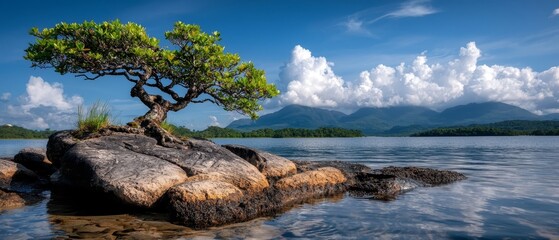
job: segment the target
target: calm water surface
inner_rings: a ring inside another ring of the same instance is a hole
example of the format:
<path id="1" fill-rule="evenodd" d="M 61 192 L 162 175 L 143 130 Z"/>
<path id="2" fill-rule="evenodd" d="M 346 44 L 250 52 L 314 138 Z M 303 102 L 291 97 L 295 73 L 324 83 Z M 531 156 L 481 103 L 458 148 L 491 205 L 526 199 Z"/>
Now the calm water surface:
<path id="1" fill-rule="evenodd" d="M 148 228 L 165 238 L 197 238 L 201 239 L 222 238 L 288 239 L 293 238 L 362 239 L 382 238 L 391 239 L 478 239 L 559 239 L 559 137 L 480 137 L 458 138 L 368 138 L 335 139 L 214 139 L 218 144 L 240 144 L 265 150 L 291 159 L 321 161 L 339 160 L 357 162 L 376 168 L 391 166 L 419 166 L 459 171 L 467 175 L 467 180 L 440 187 L 416 189 L 388 202 L 356 198 L 344 195 L 301 205 L 275 217 L 257 219 L 249 222 L 201 231 L 196 231 L 137 215 L 79 216 L 74 222 L 93 222 L 99 225 L 111 221 L 126 222 L 139 231 Z M 65 207 L 48 198 L 38 204 L 19 209 L 0 212 L 0 239 L 52 238 L 58 236 L 68 236 L 68 227 L 59 224 L 58 217 L 51 209 Z M 0 156 L 11 156 L 24 146 L 44 146 L 47 141 L 19 141 L 5 140 L 0 142 Z"/>

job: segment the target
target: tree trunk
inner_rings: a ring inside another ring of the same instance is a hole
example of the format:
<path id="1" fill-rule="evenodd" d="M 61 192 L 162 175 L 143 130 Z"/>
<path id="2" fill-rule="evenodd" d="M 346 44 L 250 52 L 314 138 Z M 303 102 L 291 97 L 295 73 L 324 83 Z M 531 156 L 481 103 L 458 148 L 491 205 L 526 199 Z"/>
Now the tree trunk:
<path id="1" fill-rule="evenodd" d="M 144 120 L 148 120 L 156 123 L 159 124 L 165 120 L 167 116 L 168 109 L 165 108 L 165 107 L 158 104 L 153 104 L 150 108 L 150 109 L 143 117 Z"/>

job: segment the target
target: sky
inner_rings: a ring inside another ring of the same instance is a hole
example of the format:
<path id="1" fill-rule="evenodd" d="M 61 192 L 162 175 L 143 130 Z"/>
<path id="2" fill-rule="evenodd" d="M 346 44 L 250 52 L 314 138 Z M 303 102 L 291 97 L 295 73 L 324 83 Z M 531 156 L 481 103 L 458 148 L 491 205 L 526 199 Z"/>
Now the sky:
<path id="1" fill-rule="evenodd" d="M 226 51 L 239 54 L 243 61 L 252 61 L 257 67 L 265 70 L 268 82 L 275 84 L 281 92 L 279 96 L 263 102 L 264 110 L 260 114 L 270 113 L 290 104 L 296 104 L 338 110 L 349 113 L 363 107 L 385 107 L 407 105 L 422 106 L 437 110 L 472 102 L 498 101 L 521 107 L 538 114 L 559 113 L 559 0 L 510 0 L 502 1 L 468 0 L 346 1 L 320 0 L 310 1 L 164 1 L 31 1 L 0 1 L 0 124 L 11 124 L 34 129 L 69 129 L 75 127 L 77 106 L 89 106 L 98 101 L 110 104 L 115 124 L 125 124 L 148 110 L 138 99 L 130 97 L 131 83 L 118 77 L 109 77 L 88 81 L 70 74 L 60 75 L 52 69 L 31 68 L 31 63 L 23 59 L 25 47 L 36 40 L 27 33 L 32 27 L 49 28 L 60 22 L 107 21 L 136 22 L 145 27 L 149 35 L 161 39 L 161 46 L 171 46 L 164 38 L 164 32 L 171 30 L 176 21 L 200 25 L 205 32 L 220 31 Z M 246 117 L 238 113 L 226 111 L 209 103 L 190 105 L 181 111 L 169 113 L 168 122 L 198 130 L 211 126 L 227 126 L 231 121 Z"/>

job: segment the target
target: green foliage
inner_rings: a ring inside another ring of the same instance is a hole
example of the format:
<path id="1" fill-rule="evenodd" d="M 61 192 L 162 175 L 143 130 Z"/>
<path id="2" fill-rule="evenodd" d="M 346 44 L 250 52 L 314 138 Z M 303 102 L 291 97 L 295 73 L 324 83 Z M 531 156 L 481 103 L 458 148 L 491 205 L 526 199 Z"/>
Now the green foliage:
<path id="1" fill-rule="evenodd" d="M 0 127 L 0 139 L 45 139 L 55 132 L 49 129 L 43 130 L 42 131 L 32 130 L 26 129 L 18 126 L 4 125 Z"/>
<path id="2" fill-rule="evenodd" d="M 96 132 L 103 128 L 110 126 L 110 119 L 111 115 L 109 106 L 107 104 L 96 102 L 85 111 L 82 105 L 78 106 L 78 116 L 77 127 L 78 131 L 83 132 Z"/>
<path id="3" fill-rule="evenodd" d="M 140 25 L 133 23 L 124 24 L 117 20 L 98 24 L 92 21 L 80 23 L 61 23 L 41 31 L 34 27 L 29 33 L 38 39 L 26 49 L 24 58 L 31 61 L 34 67 L 48 68 L 52 67 L 60 74 L 73 73 L 86 79 L 93 80 L 106 75 L 121 76 L 134 84 L 130 95 L 138 98 L 152 110 L 156 105 L 163 108 L 165 112 L 181 110 L 190 103 L 211 102 L 229 111 L 237 111 L 248 115 L 253 119 L 257 118 L 256 112 L 262 109 L 259 100 L 276 96 L 279 92 L 274 85 L 267 83 L 264 71 L 256 68 L 252 62 L 241 62 L 239 55 L 224 52 L 224 47 L 218 44 L 221 39 L 219 32 L 208 34 L 202 31 L 199 26 L 177 22 L 173 30 L 165 33 L 166 39 L 174 45 L 169 49 L 160 46 L 158 40 L 147 35 L 146 30 Z M 161 96 L 148 94 L 143 88 L 153 87 L 168 95 L 167 99 Z M 164 120 L 167 114 L 157 115 L 159 123 Z"/>
<path id="4" fill-rule="evenodd" d="M 514 121 L 505 121 L 496 123 L 465 126 L 454 127 L 438 128 L 410 135 L 416 137 L 429 136 L 507 136 L 530 135 L 559 135 L 559 121 L 536 121 L 516 120 Z"/>
<path id="5" fill-rule="evenodd" d="M 175 132 L 175 128 L 176 128 L 174 125 L 169 123 L 170 122 L 164 121 L 162 123 L 161 121 L 160 127 L 162 128 L 169 133 L 172 134 Z"/>
<path id="6" fill-rule="evenodd" d="M 285 138 L 294 138 L 298 137 L 309 138 L 334 137 L 359 137 L 363 136 L 361 132 L 357 130 L 352 130 L 337 128 L 302 129 L 296 129 L 292 128 L 275 130 L 271 129 L 261 129 L 248 132 L 242 132 L 227 128 L 222 128 L 214 126 L 210 126 L 206 130 L 200 131 L 192 131 L 184 127 L 175 127 L 175 134 L 188 137 L 211 138 Z"/>

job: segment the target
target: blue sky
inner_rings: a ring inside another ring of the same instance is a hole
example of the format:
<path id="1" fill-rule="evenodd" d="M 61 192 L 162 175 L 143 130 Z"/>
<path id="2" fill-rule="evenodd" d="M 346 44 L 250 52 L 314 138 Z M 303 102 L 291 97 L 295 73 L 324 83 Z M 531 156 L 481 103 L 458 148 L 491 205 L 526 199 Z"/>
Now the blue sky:
<path id="1" fill-rule="evenodd" d="M 49 69 L 34 69 L 22 57 L 27 44 L 35 40 L 27 33 L 31 27 L 47 28 L 60 22 L 107 21 L 117 19 L 139 23 L 147 29 L 149 35 L 162 39 L 164 32 L 170 30 L 176 21 L 199 24 L 205 32 L 220 31 L 226 51 L 239 53 L 243 60 L 252 62 L 266 71 L 268 81 L 276 84 L 283 94 L 264 103 L 266 114 L 290 103 L 341 110 L 348 112 L 363 107 L 383 107 L 401 105 L 415 105 L 438 109 L 469 102 L 500 101 L 519 106 L 539 114 L 559 112 L 559 37 L 559 1 L 508 0 L 504 1 L 441 1 L 220 1 L 23 1 L 1 3 L 0 86 L 0 124 L 9 123 L 36 129 L 49 128 L 58 129 L 73 128 L 77 104 L 88 105 L 99 100 L 111 104 L 117 123 L 125 123 L 148 110 L 139 101 L 129 96 L 130 82 L 117 78 L 102 78 L 95 81 L 88 81 L 69 75 L 62 76 Z M 236 113 L 227 112 L 210 104 L 192 104 L 180 112 L 169 114 L 169 122 L 195 129 L 203 129 L 210 125 L 226 126 L 230 121 L 244 117 Z"/>

